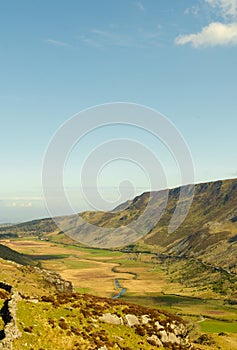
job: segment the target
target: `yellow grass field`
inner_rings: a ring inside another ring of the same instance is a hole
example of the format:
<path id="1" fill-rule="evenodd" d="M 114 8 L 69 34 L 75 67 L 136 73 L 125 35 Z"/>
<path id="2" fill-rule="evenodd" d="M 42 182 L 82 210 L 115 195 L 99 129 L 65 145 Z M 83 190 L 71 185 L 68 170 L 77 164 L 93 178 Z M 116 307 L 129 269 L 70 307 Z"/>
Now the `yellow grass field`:
<path id="1" fill-rule="evenodd" d="M 3 241 L 2 243 L 15 250 L 21 253 L 36 257 L 41 263 L 43 268 L 53 270 L 61 274 L 63 278 L 72 282 L 78 291 L 85 291 L 93 294 L 97 296 L 107 296 L 111 297 L 116 291 L 114 283 L 115 279 L 119 278 L 123 286 L 128 292 L 140 294 L 153 293 L 182 293 L 183 286 L 178 283 L 172 283 L 172 287 L 166 275 L 158 266 L 139 261 L 126 259 L 126 254 L 115 252 L 111 254 L 107 251 L 97 251 L 93 249 L 87 249 L 56 244 L 50 242 L 27 240 L 20 240 L 18 241 Z"/>

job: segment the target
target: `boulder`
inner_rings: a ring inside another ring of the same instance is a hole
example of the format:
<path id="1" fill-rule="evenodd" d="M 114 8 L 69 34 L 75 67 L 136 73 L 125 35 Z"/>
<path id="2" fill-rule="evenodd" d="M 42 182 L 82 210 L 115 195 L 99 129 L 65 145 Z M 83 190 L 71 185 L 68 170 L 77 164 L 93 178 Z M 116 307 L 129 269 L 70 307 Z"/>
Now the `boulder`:
<path id="1" fill-rule="evenodd" d="M 164 330 L 164 327 L 157 321 L 156 320 L 155 325 L 158 331 L 159 330 Z"/>
<path id="2" fill-rule="evenodd" d="M 152 319 L 147 315 L 143 315 L 141 316 L 142 322 L 142 324 L 145 324 L 150 323 L 148 322 Z"/>
<path id="3" fill-rule="evenodd" d="M 173 333 L 168 333 L 168 340 L 171 344 L 172 343 L 180 344 L 180 339 Z"/>
<path id="4" fill-rule="evenodd" d="M 140 323 L 137 316 L 136 316 L 132 314 L 128 314 L 126 315 L 125 316 L 126 322 L 129 327 L 136 326 L 134 325 L 139 325 Z"/>
<path id="5" fill-rule="evenodd" d="M 105 345 L 97 349 L 100 350 L 107 350 L 109 349 L 105 346 L 107 345 Z"/>
<path id="6" fill-rule="evenodd" d="M 123 324 L 123 322 L 122 318 L 117 316 L 118 315 L 114 315 L 110 313 L 102 314 L 104 315 L 99 318 L 99 319 L 104 322 L 110 324 L 119 325 Z"/>
<path id="7" fill-rule="evenodd" d="M 148 343 L 154 346 L 162 347 L 163 345 L 159 338 L 155 335 L 153 335 L 149 337 L 148 336 L 147 341 Z"/>
<path id="8" fill-rule="evenodd" d="M 162 343 L 166 343 L 169 342 L 169 339 L 166 331 L 165 330 L 161 330 L 160 332 L 159 330 L 160 338 Z"/>

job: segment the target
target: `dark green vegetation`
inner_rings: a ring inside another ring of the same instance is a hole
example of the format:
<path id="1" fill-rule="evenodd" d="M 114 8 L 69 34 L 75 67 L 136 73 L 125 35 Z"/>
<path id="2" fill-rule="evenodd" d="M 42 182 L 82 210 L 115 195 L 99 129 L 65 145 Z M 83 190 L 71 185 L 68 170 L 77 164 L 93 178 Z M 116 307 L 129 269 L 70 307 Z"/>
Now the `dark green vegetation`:
<path id="1" fill-rule="evenodd" d="M 171 282 L 178 282 L 186 287 L 192 288 L 196 288 L 201 291 L 202 291 L 204 295 L 206 291 L 210 290 L 219 295 L 223 299 L 230 304 L 237 304 L 237 275 L 234 273 L 230 273 L 225 270 L 192 258 L 179 259 L 173 258 L 172 259 L 168 258 L 169 259 L 160 259 L 166 267 Z"/>
<path id="2" fill-rule="evenodd" d="M 33 266 L 37 264 L 28 256 L 17 252 L 4 245 L 0 244 L 0 258 L 18 263 L 22 265 L 31 265 Z"/>

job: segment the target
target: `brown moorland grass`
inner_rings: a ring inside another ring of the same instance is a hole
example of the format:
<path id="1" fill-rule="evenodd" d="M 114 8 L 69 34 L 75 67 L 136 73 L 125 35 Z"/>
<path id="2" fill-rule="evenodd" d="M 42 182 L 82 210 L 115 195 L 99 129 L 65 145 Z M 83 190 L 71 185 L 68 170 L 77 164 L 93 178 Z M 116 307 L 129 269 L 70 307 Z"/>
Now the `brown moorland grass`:
<path id="1" fill-rule="evenodd" d="M 126 254 L 121 254 L 118 256 L 116 252 L 110 256 L 103 256 L 103 252 L 86 249 L 75 247 L 68 247 L 50 242 L 19 240 L 21 241 L 9 241 L 3 242 L 9 247 L 23 253 L 38 256 L 38 260 L 44 268 L 58 272 L 63 278 L 72 282 L 77 289 L 84 288 L 91 293 L 98 296 L 110 296 L 116 293 L 114 282 L 115 278 L 119 278 L 124 288 L 131 292 L 143 294 L 148 292 L 165 293 L 182 293 L 182 285 L 179 283 L 170 283 L 165 271 L 153 264 L 149 264 L 145 256 L 145 262 L 141 261 L 131 260 L 126 259 Z M 40 256 L 51 256 L 51 258 L 46 260 L 40 259 Z M 61 259 L 56 258 L 61 255 L 66 255 Z M 193 293 L 193 289 L 190 289 L 190 294 Z M 133 277 L 137 274 L 137 278 Z M 187 293 L 188 289 L 184 291 Z"/>

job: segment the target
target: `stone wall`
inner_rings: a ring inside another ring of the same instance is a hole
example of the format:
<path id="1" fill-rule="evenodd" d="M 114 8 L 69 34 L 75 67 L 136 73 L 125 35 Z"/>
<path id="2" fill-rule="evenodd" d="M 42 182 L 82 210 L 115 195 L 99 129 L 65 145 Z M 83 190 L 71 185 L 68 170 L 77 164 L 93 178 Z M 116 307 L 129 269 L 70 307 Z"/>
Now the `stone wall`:
<path id="1" fill-rule="evenodd" d="M 9 350 L 13 350 L 13 340 L 21 336 L 21 334 L 17 326 L 17 320 L 16 315 L 17 307 L 17 303 L 21 298 L 17 291 L 10 285 L 4 282 L 0 281 L 0 289 L 2 289 L 9 293 L 10 295 L 9 299 L 5 300 L 4 304 L 1 310 L 0 309 L 0 314 L 4 323 L 4 329 L 0 331 L 0 349 Z M 53 272 L 38 268 L 34 267 L 35 272 L 40 274 L 43 278 L 47 282 L 55 287 L 58 292 L 63 293 L 73 293 L 74 288 L 71 282 L 63 280 L 59 274 Z"/>
<path id="2" fill-rule="evenodd" d="M 21 336 L 21 334 L 18 329 L 16 316 L 17 304 L 20 298 L 18 292 L 16 292 L 12 286 L 3 282 L 0 281 L 0 288 L 5 290 L 10 293 L 10 298 L 6 300 L 5 301 L 3 306 L 0 312 L 1 315 L 5 325 L 4 328 L 1 333 L 0 348 L 1 349 L 8 350 L 12 350 L 13 348 L 13 340 Z"/>

